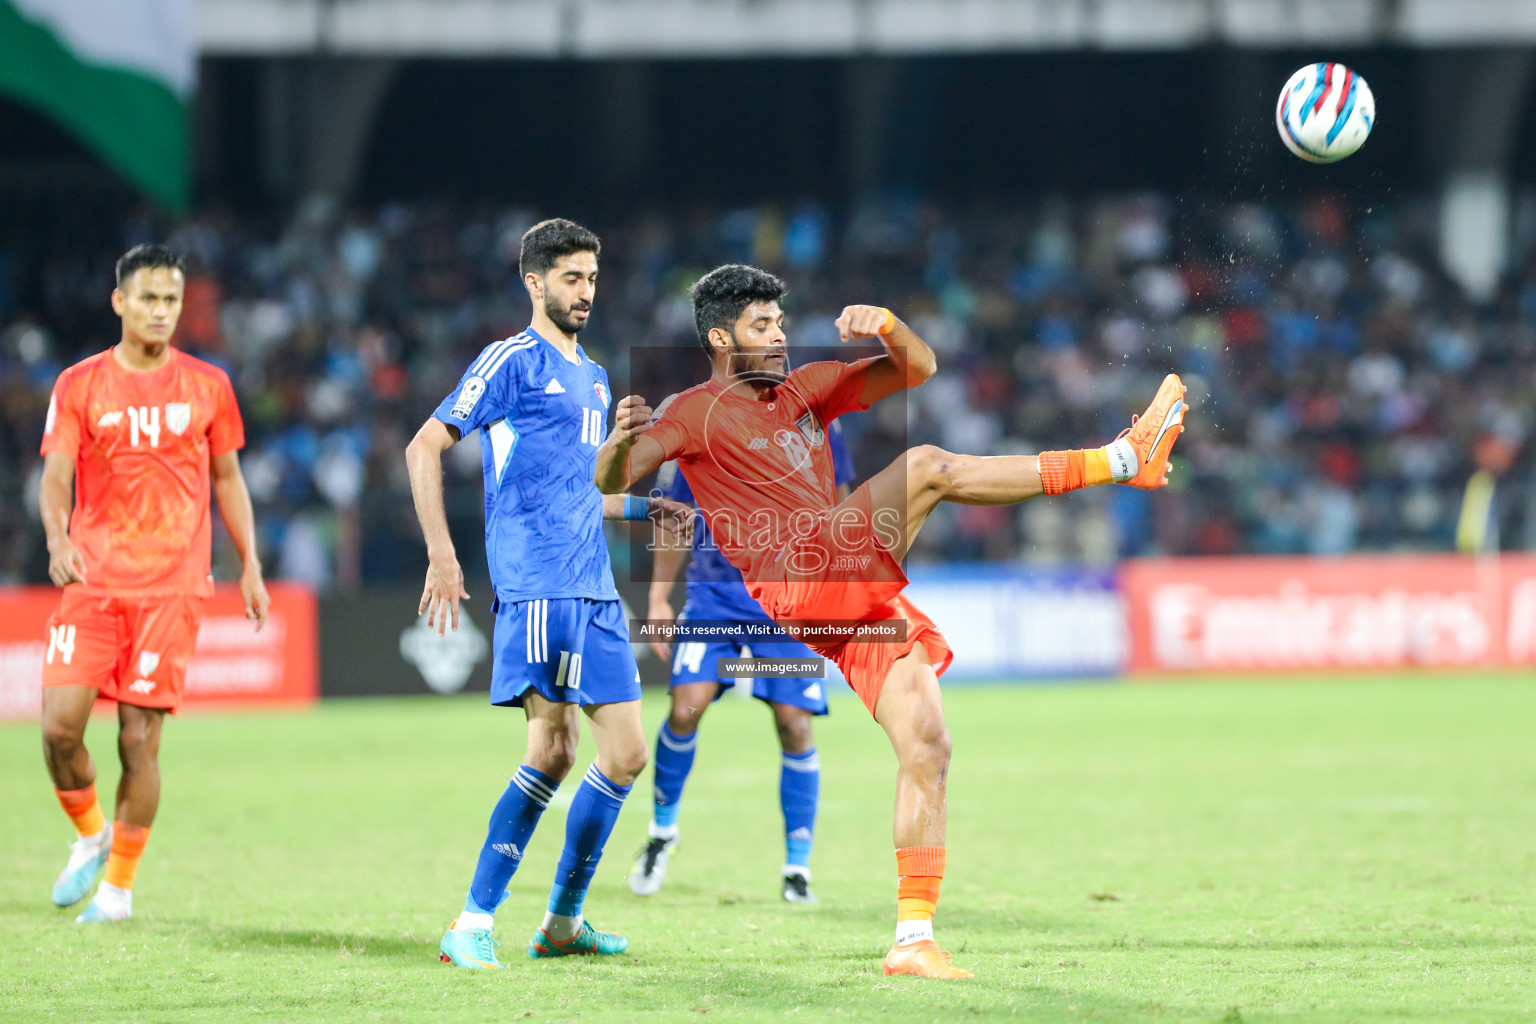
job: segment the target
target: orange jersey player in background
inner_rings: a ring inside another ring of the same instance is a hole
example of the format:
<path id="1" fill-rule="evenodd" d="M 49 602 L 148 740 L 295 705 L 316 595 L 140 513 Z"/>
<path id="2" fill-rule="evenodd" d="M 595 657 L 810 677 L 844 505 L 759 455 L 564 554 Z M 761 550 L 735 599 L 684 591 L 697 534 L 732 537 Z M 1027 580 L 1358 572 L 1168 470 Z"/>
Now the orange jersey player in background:
<path id="1" fill-rule="evenodd" d="M 748 591 L 769 615 L 839 667 L 887 736 L 899 761 L 894 832 L 898 880 L 898 924 L 883 972 L 946 979 L 970 978 L 934 943 L 932 923 L 945 866 L 946 779 L 951 747 L 937 678 L 952 660 L 951 648 L 931 620 L 901 593 L 908 581 L 900 565 L 924 522 L 941 501 L 978 505 L 1005 505 L 1113 481 L 1152 490 L 1165 485 L 1171 448 L 1183 428 L 1184 388 L 1177 375 L 1167 375 L 1149 408 L 1120 438 L 1102 448 L 992 458 L 953 454 L 929 445 L 912 449 L 838 503 L 824 433 L 832 420 L 928 380 L 936 367 L 933 351 L 887 308 L 848 306 L 836 322 L 841 339 L 879 338 L 885 354 L 854 362 L 816 362 L 790 371 L 782 314 L 783 281 L 757 268 L 728 264 L 703 277 L 692 290 L 695 325 L 713 371 L 709 379 L 669 400 L 654 423 L 643 399 L 632 395 L 617 404 L 615 428 L 598 452 L 596 482 L 607 493 L 621 492 L 668 460 L 676 459 L 723 555 L 742 572 Z"/>
<path id="2" fill-rule="evenodd" d="M 252 506 L 237 458 L 245 433 L 233 391 L 223 370 L 172 348 L 186 276 L 178 255 L 162 245 L 140 245 L 118 260 L 112 306 L 122 321 L 121 342 L 64 370 L 53 389 L 41 448 L 45 459 L 40 502 L 50 558 L 49 576 L 64 592 L 50 621 L 43 671 L 42 724 L 46 763 L 61 804 L 80 834 L 51 894 L 55 904 L 67 908 L 82 899 L 104 863 L 105 874 L 93 900 L 76 921 L 87 924 L 131 917 L 133 879 L 160 800 L 158 750 L 164 713 L 177 711 L 205 600 L 212 591 L 210 491 L 244 565 L 239 585 L 248 617 L 263 627 L 269 603 L 257 554 Z M 107 824 L 95 794 L 95 765 L 82 741 L 97 695 L 117 702 L 122 769 L 113 823 Z"/>

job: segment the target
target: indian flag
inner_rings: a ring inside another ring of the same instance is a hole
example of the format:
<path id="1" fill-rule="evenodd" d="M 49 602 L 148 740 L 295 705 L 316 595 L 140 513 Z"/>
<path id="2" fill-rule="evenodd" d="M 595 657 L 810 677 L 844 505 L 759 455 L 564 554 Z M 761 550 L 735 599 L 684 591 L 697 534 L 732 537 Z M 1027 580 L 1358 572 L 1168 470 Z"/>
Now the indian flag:
<path id="1" fill-rule="evenodd" d="M 44 112 L 66 127 L 131 182 L 172 210 L 184 210 L 188 200 L 188 104 L 195 86 L 196 58 L 191 0 L 0 0 L 0 90 Z"/>

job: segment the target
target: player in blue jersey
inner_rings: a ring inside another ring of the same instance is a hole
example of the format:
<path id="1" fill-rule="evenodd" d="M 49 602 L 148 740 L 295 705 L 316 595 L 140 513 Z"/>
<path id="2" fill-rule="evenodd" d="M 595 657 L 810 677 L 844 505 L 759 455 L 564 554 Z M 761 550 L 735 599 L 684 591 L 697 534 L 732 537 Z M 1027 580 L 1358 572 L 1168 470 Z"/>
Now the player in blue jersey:
<path id="1" fill-rule="evenodd" d="M 661 659 L 672 658 L 670 712 L 658 729 L 654 760 L 654 808 L 646 844 L 632 869 L 628 883 L 635 894 L 648 897 L 661 889 L 679 836 L 677 821 L 683 790 L 694 761 L 699 723 L 707 707 L 736 683 L 716 668 L 720 658 L 820 659 L 819 654 L 787 635 L 771 642 L 742 637 L 712 643 L 685 639 L 674 646 L 658 640 L 651 645 Z M 785 859 L 781 874 L 781 896 L 787 902 L 814 903 L 809 865 L 819 798 L 819 760 L 814 743 L 812 717 L 828 713 L 824 684 L 821 678 L 754 678 L 752 694 L 772 709 L 782 753 L 779 799 L 785 828 Z M 759 626 L 777 631 L 778 627 L 747 592 L 740 573 L 718 550 L 701 515 L 695 518 L 684 608 L 676 620 Z M 669 596 L 686 551 L 679 547 L 657 550 L 649 598 L 648 620 L 666 622 L 675 618 Z M 847 497 L 855 474 L 839 421 L 833 420 L 828 432 L 839 501 Z M 664 496 L 692 506 L 694 498 L 674 462 L 660 468 L 657 482 Z"/>
<path id="2" fill-rule="evenodd" d="M 494 809 L 463 909 L 440 943 L 441 959 L 461 967 L 498 968 L 492 920 L 544 808 L 574 763 L 583 712 L 590 721 L 598 752 L 573 799 L 545 919 L 528 946 L 529 957 L 622 953 L 629 943 L 620 935 L 595 930 L 582 916 L 585 893 L 626 795 L 648 759 L 641 717 L 639 676 L 613 577 L 601 519 L 642 519 L 665 500 L 601 495 L 593 484 L 595 453 L 604 436 L 611 397 L 607 375 L 576 343 L 594 298 L 600 240 L 576 223 L 556 219 L 536 224 L 522 238 L 520 269 L 534 309 L 529 330 L 486 347 L 406 449 L 413 495 L 427 543 L 429 563 L 420 609 L 439 632 L 458 625 L 458 602 L 469 597 L 448 531 L 442 492 L 441 454 L 465 435 L 480 430 L 485 493 L 486 552 L 494 592 L 492 705 L 523 707 L 529 728 L 526 754 Z"/>

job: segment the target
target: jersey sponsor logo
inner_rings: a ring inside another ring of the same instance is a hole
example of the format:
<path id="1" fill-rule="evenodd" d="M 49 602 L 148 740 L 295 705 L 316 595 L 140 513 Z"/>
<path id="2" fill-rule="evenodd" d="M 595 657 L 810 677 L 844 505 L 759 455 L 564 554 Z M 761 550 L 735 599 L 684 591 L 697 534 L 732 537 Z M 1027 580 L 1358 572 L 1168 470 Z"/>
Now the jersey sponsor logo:
<path id="1" fill-rule="evenodd" d="M 485 390 L 485 382 L 480 376 L 471 376 L 464 383 L 461 389 L 459 397 L 450 411 L 452 417 L 464 420 L 477 405 Z"/>
<path id="2" fill-rule="evenodd" d="M 593 388 L 606 409 L 611 403 L 610 394 L 602 382 L 594 382 Z M 661 410 L 657 410 L 658 417 Z"/>
<path id="3" fill-rule="evenodd" d="M 186 403 L 167 403 L 166 408 L 166 427 L 178 436 L 182 434 L 190 427 L 191 418 L 190 405 Z"/>
<path id="4" fill-rule="evenodd" d="M 518 860 L 522 859 L 523 853 L 515 843 L 492 843 L 492 849 L 496 852 L 511 859 Z"/>
<path id="5" fill-rule="evenodd" d="M 97 428 L 102 429 L 119 426 L 125 414 L 121 411 L 113 411 L 102 414 L 97 423 Z"/>
<path id="6" fill-rule="evenodd" d="M 749 443 L 748 450 L 766 450 L 768 447 L 768 439 L 764 437 L 753 437 Z"/>
<path id="7" fill-rule="evenodd" d="M 808 412 L 802 418 L 797 421 L 796 425 L 809 443 L 814 446 L 819 447 L 825 443 L 825 433 L 816 420 L 813 414 Z"/>
<path id="8" fill-rule="evenodd" d="M 57 409 L 57 401 L 56 394 L 50 395 L 50 402 L 47 410 L 45 424 L 44 434 L 51 434 L 55 428 Z"/>
<path id="9" fill-rule="evenodd" d="M 129 685 L 129 691 L 146 695 L 152 693 L 155 689 L 157 684 L 152 680 L 140 678 Z"/>
<path id="10" fill-rule="evenodd" d="M 557 395 L 564 394 L 565 390 L 557 378 L 552 378 L 544 388 L 545 395 Z"/>
<path id="11" fill-rule="evenodd" d="M 141 652 L 138 661 L 139 675 L 144 676 L 152 675 L 160 663 L 160 657 L 159 653 L 145 650 Z"/>

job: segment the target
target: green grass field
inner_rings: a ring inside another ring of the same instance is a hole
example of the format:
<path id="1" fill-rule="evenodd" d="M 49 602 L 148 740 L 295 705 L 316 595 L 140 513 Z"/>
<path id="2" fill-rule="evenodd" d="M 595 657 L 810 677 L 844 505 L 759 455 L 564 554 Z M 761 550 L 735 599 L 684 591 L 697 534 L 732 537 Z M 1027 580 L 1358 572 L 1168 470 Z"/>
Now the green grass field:
<path id="1" fill-rule="evenodd" d="M 767 713 L 754 702 L 724 700 L 707 718 L 681 821 L 683 840 L 667 889 L 647 902 L 630 895 L 623 880 L 649 815 L 648 773 L 619 823 L 587 903 L 594 922 L 630 936 L 631 954 L 608 961 L 526 961 L 521 952 L 540 918 L 578 768 L 543 823 L 498 918 L 505 972 L 460 972 L 436 961 L 436 940 L 459 908 L 488 811 L 522 752 L 521 714 L 487 707 L 481 698 L 335 702 L 308 713 L 185 717 L 167 725 L 162 812 L 137 882 L 135 920 L 83 929 L 47 899 L 71 834 L 45 779 L 35 725 L 1 726 L 0 1019 L 26 1021 L 549 1021 L 806 1020 L 1511 1021 L 1536 1019 L 1536 686 L 1530 677 L 1477 675 L 1129 686 L 951 687 L 947 699 L 956 750 L 951 776 L 949 859 L 938 936 L 977 980 L 945 984 L 879 976 L 895 913 L 890 824 L 893 760 L 881 734 L 855 700 L 839 699 L 818 733 L 825 780 L 814 870 L 820 906 L 795 908 L 778 902 L 777 754 Z M 113 721 L 94 722 L 90 736 L 107 794 L 116 780 Z M 647 699 L 647 723 L 654 727 L 663 703 Z"/>

